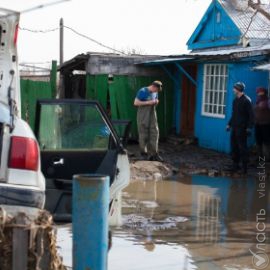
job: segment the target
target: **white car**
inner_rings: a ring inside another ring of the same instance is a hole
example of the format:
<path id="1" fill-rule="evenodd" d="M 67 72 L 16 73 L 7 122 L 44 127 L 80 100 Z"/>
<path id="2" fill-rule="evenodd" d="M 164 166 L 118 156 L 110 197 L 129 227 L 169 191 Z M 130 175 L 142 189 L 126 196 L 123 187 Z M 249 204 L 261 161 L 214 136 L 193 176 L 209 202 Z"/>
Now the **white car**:
<path id="1" fill-rule="evenodd" d="M 30 127 L 25 121 L 21 119 L 20 109 L 21 105 L 20 96 L 20 88 L 18 66 L 18 58 L 16 44 L 17 40 L 19 17 L 19 13 L 14 11 L 0 8 L 0 13 L 0 207 L 4 207 L 10 211 L 25 208 L 30 211 L 44 207 L 45 201 L 45 180 L 41 170 L 40 155 L 38 143 Z"/>
<path id="2" fill-rule="evenodd" d="M 0 155 L 1 160 L 0 175 L 0 205 L 9 210 L 19 210 L 23 207 L 24 211 L 40 209 L 44 207 L 53 214 L 56 220 L 63 221 L 71 221 L 72 191 L 72 180 L 74 174 L 101 174 L 110 176 L 110 224 L 120 225 L 120 206 L 121 191 L 129 182 L 130 172 L 127 154 L 122 145 L 121 141 L 105 111 L 97 101 L 73 100 L 42 100 L 38 102 L 37 107 L 35 129 L 35 136 L 27 123 L 21 119 L 20 110 L 21 104 L 17 52 L 16 46 L 19 18 L 19 13 L 10 10 L 0 9 Z"/>

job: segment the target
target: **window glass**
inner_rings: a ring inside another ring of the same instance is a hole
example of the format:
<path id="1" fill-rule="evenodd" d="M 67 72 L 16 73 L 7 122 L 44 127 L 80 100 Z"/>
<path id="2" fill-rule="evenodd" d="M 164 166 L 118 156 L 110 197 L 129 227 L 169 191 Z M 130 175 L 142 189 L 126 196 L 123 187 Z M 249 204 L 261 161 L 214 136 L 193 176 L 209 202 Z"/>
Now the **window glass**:
<path id="1" fill-rule="evenodd" d="M 93 149 L 102 150 L 108 149 L 110 133 L 110 131 L 98 108 L 94 105 L 85 105 L 73 103 L 71 104 L 42 104 L 41 108 L 38 139 L 42 150 L 89 150 Z"/>

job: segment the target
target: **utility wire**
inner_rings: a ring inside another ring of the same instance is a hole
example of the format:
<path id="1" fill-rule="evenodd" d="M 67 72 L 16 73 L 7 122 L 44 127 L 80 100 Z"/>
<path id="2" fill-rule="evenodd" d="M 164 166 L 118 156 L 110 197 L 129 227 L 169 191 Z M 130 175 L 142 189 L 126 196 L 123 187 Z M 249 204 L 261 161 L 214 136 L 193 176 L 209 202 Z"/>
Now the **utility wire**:
<path id="1" fill-rule="evenodd" d="M 59 30 L 60 29 L 59 27 L 51 29 L 39 30 L 31 29 L 20 27 L 18 28 L 21 30 L 26 31 L 34 33 L 47 33 Z"/>
<path id="2" fill-rule="evenodd" d="M 54 1 L 49 3 L 41 4 L 37 6 L 21 11 L 19 12 L 22 14 L 28 13 L 36 10 L 45 8 L 51 6 L 63 3 L 64 2 L 71 1 L 69 0 L 57 0 L 59 1 Z"/>
<path id="3" fill-rule="evenodd" d="M 0 16 L 0 19 L 10 17 L 8 16 L 12 16 L 18 14 L 23 14 L 35 11 L 36 10 L 45 8 L 51 6 L 55 5 L 60 4 L 63 2 L 72 1 L 70 0 L 58 0 L 53 2 L 42 4 L 41 4 L 37 6 L 27 9 L 20 11 L 14 11 L 6 9 L 5 9 L 8 14 L 7 14 Z"/>
<path id="4" fill-rule="evenodd" d="M 249 23 L 245 31 L 242 36 L 243 38 L 245 36 L 250 29 L 251 26 L 254 21 L 254 19 L 258 12 L 258 10 L 256 10 L 253 15 L 252 15 Z"/>
<path id="5" fill-rule="evenodd" d="M 110 50 L 114 52 L 119 53 L 123 55 L 128 55 L 122 51 L 115 49 L 107 45 L 92 38 L 86 35 L 79 32 L 71 27 L 64 25 L 63 27 L 69 30 L 79 36 L 91 41 L 92 42 L 102 47 Z M 38 30 L 21 27 L 20 26 L 20 30 L 27 31 L 33 33 L 38 33 L 45 34 L 47 33 L 56 31 L 60 29 L 60 27 L 49 29 L 42 30 Z"/>
<path id="6" fill-rule="evenodd" d="M 122 51 L 115 49 L 96 40 L 79 32 L 72 28 L 68 26 L 64 25 L 63 27 L 82 37 L 91 41 L 94 43 L 95 43 L 100 46 L 108 49 L 115 52 L 126 55 L 128 55 Z"/>
<path id="7" fill-rule="evenodd" d="M 47 68 L 34 65 L 24 64 L 19 64 L 19 66 L 29 68 L 37 69 L 46 71 L 50 71 L 52 69 Z"/>
<path id="8" fill-rule="evenodd" d="M 53 62 L 51 61 L 45 61 L 41 62 L 39 61 L 37 62 L 23 62 L 19 63 L 22 65 L 27 64 L 35 64 L 33 65 L 38 64 L 49 64 Z"/>

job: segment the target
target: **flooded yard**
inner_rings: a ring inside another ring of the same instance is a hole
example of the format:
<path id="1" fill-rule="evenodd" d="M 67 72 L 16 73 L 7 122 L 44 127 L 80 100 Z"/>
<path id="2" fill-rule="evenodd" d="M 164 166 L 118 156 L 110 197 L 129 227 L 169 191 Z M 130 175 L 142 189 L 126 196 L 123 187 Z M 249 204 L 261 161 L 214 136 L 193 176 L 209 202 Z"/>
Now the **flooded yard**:
<path id="1" fill-rule="evenodd" d="M 160 269 L 165 270 L 216 269 L 269 269 L 270 247 L 269 222 L 270 200 L 269 190 L 257 179 L 243 179 L 213 178 L 205 176 L 195 176 L 179 180 L 152 180 L 132 182 L 123 192 L 122 210 L 123 214 L 123 226 L 111 229 L 113 233 L 113 245 L 109 255 L 108 270 L 143 270 Z M 68 266 L 72 266 L 72 242 L 71 225 L 58 227 L 58 243 L 60 252 L 64 259 L 64 263 Z"/>

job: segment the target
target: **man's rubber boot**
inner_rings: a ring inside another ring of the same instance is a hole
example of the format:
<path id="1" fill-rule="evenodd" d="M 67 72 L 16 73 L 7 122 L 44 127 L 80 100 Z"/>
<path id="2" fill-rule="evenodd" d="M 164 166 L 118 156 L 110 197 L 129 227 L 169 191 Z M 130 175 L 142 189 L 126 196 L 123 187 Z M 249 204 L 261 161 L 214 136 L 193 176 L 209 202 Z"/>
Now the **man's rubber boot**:
<path id="1" fill-rule="evenodd" d="M 140 155 L 141 160 L 148 160 L 148 154 L 144 152 L 141 152 Z"/>
<path id="2" fill-rule="evenodd" d="M 149 161 L 153 161 L 164 162 L 163 158 L 158 154 L 154 154 L 156 155 L 153 155 L 149 157 Z"/>

